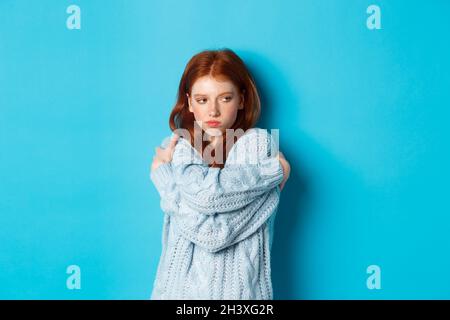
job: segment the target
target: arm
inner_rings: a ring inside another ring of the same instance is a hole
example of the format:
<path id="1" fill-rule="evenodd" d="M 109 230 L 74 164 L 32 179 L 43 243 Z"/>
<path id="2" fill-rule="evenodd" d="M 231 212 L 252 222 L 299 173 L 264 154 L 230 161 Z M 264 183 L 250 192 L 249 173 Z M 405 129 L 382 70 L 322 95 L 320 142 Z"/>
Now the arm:
<path id="1" fill-rule="evenodd" d="M 172 216 L 173 223 L 177 231 L 187 239 L 206 250 L 213 253 L 235 244 L 247 238 L 259 229 L 271 216 L 275 211 L 279 203 L 280 195 L 280 189 L 277 187 L 258 198 L 246 207 L 242 209 L 226 213 L 219 213 L 212 215 L 205 215 L 194 211 L 184 205 L 182 199 L 180 203 L 180 212 Z"/>
<path id="2" fill-rule="evenodd" d="M 280 189 L 278 186 L 256 199 L 251 203 L 242 208 L 231 212 L 210 214 L 202 214 L 187 204 L 184 197 L 180 198 L 180 194 L 173 178 L 172 168 L 170 163 L 165 163 L 152 172 L 151 177 L 161 196 L 161 208 L 170 215 L 176 229 L 184 237 L 199 246 L 211 252 L 215 252 L 239 242 L 254 233 L 260 226 L 266 222 L 278 205 L 280 196 Z"/>
<path id="3" fill-rule="evenodd" d="M 177 137 L 172 135 L 171 139 L 164 139 L 159 148 L 156 148 L 156 154 L 153 160 L 151 168 L 150 178 L 157 190 L 160 196 L 160 205 L 163 211 L 169 214 L 178 212 L 179 208 L 179 193 L 174 178 L 173 180 L 172 166 L 170 161 L 173 155 L 173 151 L 176 145 Z"/>
<path id="4" fill-rule="evenodd" d="M 202 162 L 200 157 L 187 141 L 179 141 L 173 156 L 173 175 L 184 201 L 193 209 L 204 214 L 212 214 L 222 212 L 227 212 L 239 209 L 251 203 L 258 197 L 279 185 L 283 178 L 283 169 L 280 163 L 277 147 L 274 143 L 271 135 L 266 130 L 256 129 L 240 138 L 236 144 L 240 149 L 233 147 L 234 155 L 231 151 L 224 168 L 211 168 Z M 240 158 L 235 154 L 243 155 L 247 154 L 254 159 L 246 159 L 247 163 L 239 162 Z"/>
<path id="5" fill-rule="evenodd" d="M 162 165 L 152 172 L 152 179 L 161 196 L 161 207 L 170 214 L 175 227 L 184 237 L 211 252 L 215 252 L 243 240 L 253 233 L 266 222 L 278 205 L 280 193 L 278 185 L 283 176 L 282 168 L 277 157 L 264 158 L 260 163 L 248 165 L 226 165 L 224 169 L 210 168 L 191 152 L 195 151 L 185 142 L 178 141 L 172 163 Z M 263 152 L 267 155 L 267 151 L 262 148 Z M 200 201 L 207 201 L 203 205 Z"/>
<path id="6" fill-rule="evenodd" d="M 178 213 L 179 209 L 179 192 L 174 181 L 173 176 L 171 165 L 170 163 L 165 163 L 161 165 L 155 170 L 152 170 L 150 177 L 158 192 L 160 196 L 160 203 L 161 209 L 165 212 L 169 214 L 173 214 Z"/>

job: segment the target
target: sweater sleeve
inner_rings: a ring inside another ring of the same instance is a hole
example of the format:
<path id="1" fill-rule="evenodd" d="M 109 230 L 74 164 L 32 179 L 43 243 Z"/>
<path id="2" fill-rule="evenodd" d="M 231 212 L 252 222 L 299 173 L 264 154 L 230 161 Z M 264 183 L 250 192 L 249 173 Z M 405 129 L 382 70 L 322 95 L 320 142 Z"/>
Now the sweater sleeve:
<path id="1" fill-rule="evenodd" d="M 169 162 L 161 165 L 151 173 L 151 178 L 160 194 L 161 198 L 160 204 L 163 211 L 169 214 L 175 227 L 181 235 L 197 245 L 211 252 L 216 252 L 241 241 L 245 239 L 255 232 L 264 223 L 268 220 L 275 210 L 278 205 L 280 196 L 280 188 L 277 186 L 265 194 L 254 200 L 243 208 L 228 212 L 216 213 L 212 215 L 202 214 L 186 204 L 183 197 L 180 200 L 180 194 L 175 182 L 174 183 L 172 168 Z"/>
<path id="2" fill-rule="evenodd" d="M 160 205 L 162 210 L 170 215 L 178 212 L 179 208 L 179 189 L 178 189 L 173 176 L 172 164 L 173 163 L 170 162 L 161 164 L 158 168 L 151 170 L 150 176 L 150 180 L 152 181 L 160 196 Z M 165 138 L 160 145 L 161 148 L 166 148 L 170 140 L 169 138 Z"/>
<path id="3" fill-rule="evenodd" d="M 151 171 L 150 177 L 158 192 L 160 196 L 160 205 L 162 210 L 170 215 L 171 214 L 178 213 L 179 207 L 179 190 L 176 185 L 173 175 L 171 163 L 165 163 L 160 165 L 157 169 Z"/>
<path id="4" fill-rule="evenodd" d="M 238 142 L 241 149 L 236 148 L 232 151 L 241 154 L 247 154 L 254 157 L 244 163 L 232 154 L 226 163 L 223 169 L 217 168 L 211 168 L 195 159 L 195 153 L 189 145 L 185 142 L 176 148 L 172 165 L 174 178 L 179 188 L 181 197 L 189 207 L 203 214 L 225 213 L 243 208 L 265 193 L 279 185 L 283 178 L 283 170 L 280 163 L 276 146 L 266 130 L 259 130 L 243 136 Z M 254 150 L 250 149 L 256 146 Z"/>
<path id="5" fill-rule="evenodd" d="M 276 210 L 279 203 L 280 195 L 280 190 L 278 186 L 242 209 L 226 213 L 219 213 L 212 215 L 204 215 L 185 208 L 182 200 L 180 206 L 180 213 L 172 216 L 172 220 L 176 229 L 187 239 L 210 252 L 217 252 L 223 249 L 239 242 L 247 238 L 259 229 L 270 217 Z"/>
<path id="6" fill-rule="evenodd" d="M 278 157 L 262 157 L 257 164 L 241 164 L 226 165 L 223 169 L 211 168 L 204 164 L 196 163 L 196 161 L 180 163 L 179 158 L 180 154 L 174 155 L 174 163 L 172 164 L 173 176 L 179 192 L 180 199 L 178 212 L 172 215 L 172 221 L 179 232 L 187 239 L 211 252 L 217 252 L 248 237 L 264 224 L 275 210 L 279 202 L 280 194 L 279 184 L 284 176 Z M 182 147 L 177 151 L 182 152 Z M 189 148 L 183 151 L 189 152 Z"/>

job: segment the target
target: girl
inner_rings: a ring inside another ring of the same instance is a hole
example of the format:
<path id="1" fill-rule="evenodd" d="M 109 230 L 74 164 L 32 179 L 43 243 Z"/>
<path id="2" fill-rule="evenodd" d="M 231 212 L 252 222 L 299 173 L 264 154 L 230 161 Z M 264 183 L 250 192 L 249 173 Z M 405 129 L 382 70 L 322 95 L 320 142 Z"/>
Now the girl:
<path id="1" fill-rule="evenodd" d="M 273 136 L 266 129 L 254 128 L 260 113 L 260 101 L 254 81 L 242 60 L 230 49 L 202 51 L 190 59 L 184 71 L 179 85 L 177 101 L 170 116 L 170 126 L 174 134 L 171 139 L 165 139 L 153 159 L 150 176 L 161 198 L 161 207 L 164 212 L 162 251 L 152 292 L 151 299 L 273 299 L 271 276 L 270 256 L 273 234 L 273 225 L 280 198 L 280 193 L 290 173 L 290 165 L 278 149 L 278 145 Z"/>

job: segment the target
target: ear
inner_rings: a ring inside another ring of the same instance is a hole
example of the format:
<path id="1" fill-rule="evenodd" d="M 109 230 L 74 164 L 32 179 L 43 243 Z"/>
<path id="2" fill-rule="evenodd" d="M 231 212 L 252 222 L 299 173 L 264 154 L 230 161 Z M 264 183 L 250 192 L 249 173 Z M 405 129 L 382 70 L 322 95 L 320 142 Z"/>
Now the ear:
<path id="1" fill-rule="evenodd" d="M 193 109 L 191 105 L 190 98 L 188 93 L 186 93 L 186 94 L 187 97 L 189 110 L 192 114 L 193 110 Z"/>

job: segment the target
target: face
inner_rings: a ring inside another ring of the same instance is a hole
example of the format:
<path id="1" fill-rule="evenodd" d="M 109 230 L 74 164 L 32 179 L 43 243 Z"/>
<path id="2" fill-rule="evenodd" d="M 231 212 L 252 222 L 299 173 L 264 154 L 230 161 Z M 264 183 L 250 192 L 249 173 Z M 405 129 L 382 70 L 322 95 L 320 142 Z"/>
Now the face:
<path id="1" fill-rule="evenodd" d="M 196 80 L 192 87 L 191 95 L 187 94 L 189 105 L 189 111 L 193 113 L 197 124 L 210 136 L 218 136 L 224 134 L 225 130 L 232 127 L 236 119 L 238 110 L 243 109 L 243 96 L 232 82 L 224 79 L 219 81 L 210 76 L 205 76 Z M 208 121 L 215 121 L 219 123 L 208 123 Z"/>

